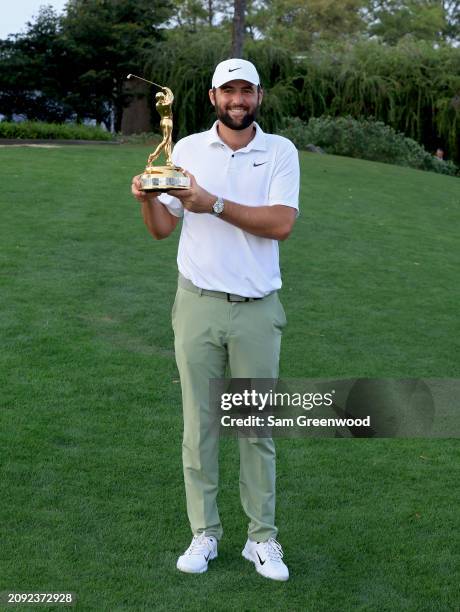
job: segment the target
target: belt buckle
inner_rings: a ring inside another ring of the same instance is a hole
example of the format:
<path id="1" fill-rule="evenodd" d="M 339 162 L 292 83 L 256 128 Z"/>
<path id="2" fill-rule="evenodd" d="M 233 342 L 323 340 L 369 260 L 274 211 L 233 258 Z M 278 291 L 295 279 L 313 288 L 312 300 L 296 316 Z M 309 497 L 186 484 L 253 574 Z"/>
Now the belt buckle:
<path id="1" fill-rule="evenodd" d="M 235 294 L 226 293 L 227 297 L 227 301 L 231 303 L 243 302 L 247 302 L 251 299 L 249 298 L 245 298 L 241 296 L 236 296 L 241 298 L 239 299 L 231 299 L 232 296 L 236 297 L 235 296 Z"/>

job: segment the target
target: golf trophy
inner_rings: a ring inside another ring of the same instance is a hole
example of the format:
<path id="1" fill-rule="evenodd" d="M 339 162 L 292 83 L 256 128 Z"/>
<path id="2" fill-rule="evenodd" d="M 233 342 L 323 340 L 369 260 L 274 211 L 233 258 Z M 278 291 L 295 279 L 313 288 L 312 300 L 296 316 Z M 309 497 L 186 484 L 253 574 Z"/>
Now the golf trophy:
<path id="1" fill-rule="evenodd" d="M 161 117 L 160 126 L 162 133 L 162 141 L 159 143 L 154 152 L 149 155 L 146 168 L 140 176 L 141 187 L 142 191 L 151 192 L 161 192 L 176 189 L 188 189 L 190 186 L 190 180 L 184 173 L 181 168 L 174 165 L 171 159 L 172 147 L 172 131 L 173 127 L 172 114 L 172 106 L 174 99 L 173 93 L 168 87 L 164 87 L 132 74 L 128 74 L 127 79 L 135 78 L 153 85 L 161 90 L 156 95 L 156 108 Z M 166 166 L 154 166 L 153 163 L 160 155 L 164 151 L 166 159 Z"/>

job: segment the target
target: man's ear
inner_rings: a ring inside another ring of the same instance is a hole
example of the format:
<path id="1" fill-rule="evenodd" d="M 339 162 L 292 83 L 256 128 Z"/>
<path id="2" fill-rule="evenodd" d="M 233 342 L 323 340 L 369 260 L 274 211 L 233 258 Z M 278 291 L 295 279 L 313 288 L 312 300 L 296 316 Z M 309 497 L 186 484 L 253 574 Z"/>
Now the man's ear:
<path id="1" fill-rule="evenodd" d="M 209 97 L 211 102 L 214 107 L 215 105 L 215 93 L 214 89 L 210 89 L 208 93 L 209 93 Z"/>
<path id="2" fill-rule="evenodd" d="M 263 91 L 262 87 L 259 87 L 258 90 L 258 104 L 260 105 L 262 101 L 264 93 L 264 89 Z"/>

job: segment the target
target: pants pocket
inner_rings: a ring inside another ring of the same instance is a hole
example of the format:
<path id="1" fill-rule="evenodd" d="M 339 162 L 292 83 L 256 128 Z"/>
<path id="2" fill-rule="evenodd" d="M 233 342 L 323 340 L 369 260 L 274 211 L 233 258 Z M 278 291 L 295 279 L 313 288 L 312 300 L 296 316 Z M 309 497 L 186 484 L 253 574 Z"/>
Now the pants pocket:
<path id="1" fill-rule="evenodd" d="M 278 294 L 276 294 L 276 300 L 277 304 L 275 321 L 275 325 L 278 329 L 282 330 L 286 325 L 287 324 L 287 320 L 284 308 L 278 296 Z"/>
<path id="2" fill-rule="evenodd" d="M 172 326 L 173 330 L 175 327 L 175 322 L 177 306 L 178 301 L 179 297 L 179 289 L 177 289 L 174 301 L 171 312 L 171 316 Z"/>

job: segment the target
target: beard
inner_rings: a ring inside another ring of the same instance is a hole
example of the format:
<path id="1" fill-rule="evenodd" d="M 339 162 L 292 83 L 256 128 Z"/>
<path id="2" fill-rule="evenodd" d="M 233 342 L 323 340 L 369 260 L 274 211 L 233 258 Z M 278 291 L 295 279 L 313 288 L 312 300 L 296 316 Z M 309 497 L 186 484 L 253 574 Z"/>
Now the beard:
<path id="1" fill-rule="evenodd" d="M 233 130 L 241 131 L 249 127 L 256 119 L 258 111 L 260 105 L 257 105 L 252 108 L 245 108 L 245 114 L 236 119 L 231 117 L 227 109 L 225 109 L 216 103 L 215 107 L 217 118 L 227 127 Z"/>

